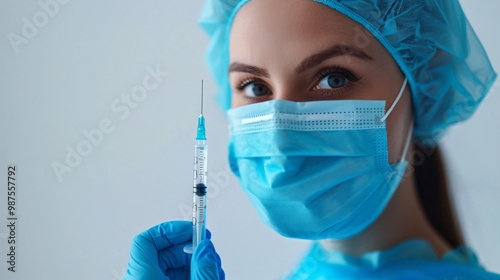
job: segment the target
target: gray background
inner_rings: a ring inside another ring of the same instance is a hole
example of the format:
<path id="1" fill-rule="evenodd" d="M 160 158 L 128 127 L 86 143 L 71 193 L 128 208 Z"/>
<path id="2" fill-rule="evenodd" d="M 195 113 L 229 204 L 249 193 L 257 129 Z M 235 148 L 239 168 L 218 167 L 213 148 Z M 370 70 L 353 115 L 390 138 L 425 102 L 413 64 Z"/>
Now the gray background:
<path id="1" fill-rule="evenodd" d="M 134 235 L 160 222 L 190 217 L 192 170 L 191 159 L 199 106 L 200 79 L 204 77 L 207 96 L 205 106 L 210 147 L 208 224 L 228 279 L 279 279 L 296 264 L 307 247 L 308 242 L 282 238 L 262 224 L 226 164 L 227 122 L 213 100 L 214 84 L 205 66 L 203 56 L 207 38 L 196 24 L 202 1 L 69 1 L 44 20 L 38 1 L 1 0 L 0 8 L 0 279 L 121 279 L 128 261 L 129 244 Z M 500 181 L 499 81 L 471 121 L 450 130 L 443 141 L 455 197 L 467 239 L 487 268 L 500 273 L 499 213 Z M 498 36 L 500 2 L 495 0 L 462 0 L 463 7 L 490 55 L 496 70 L 500 69 L 500 40 Z M 18 166 L 17 226 L 17 273 L 8 273 L 6 263 L 6 170 L 9 163 Z M 64 163 L 68 147 L 74 149 L 86 139 L 81 130 L 97 130 L 101 121 L 108 119 L 114 128 L 80 162 L 59 180 L 52 168 L 54 162 Z M 120 95 L 130 95 L 148 74 L 147 67 L 157 68 L 169 75 L 125 116 L 111 109 L 113 104 L 123 106 Z M 8 33 L 21 34 L 25 17 L 32 23 L 34 15 L 41 26 L 16 51 L 8 39 Z"/>

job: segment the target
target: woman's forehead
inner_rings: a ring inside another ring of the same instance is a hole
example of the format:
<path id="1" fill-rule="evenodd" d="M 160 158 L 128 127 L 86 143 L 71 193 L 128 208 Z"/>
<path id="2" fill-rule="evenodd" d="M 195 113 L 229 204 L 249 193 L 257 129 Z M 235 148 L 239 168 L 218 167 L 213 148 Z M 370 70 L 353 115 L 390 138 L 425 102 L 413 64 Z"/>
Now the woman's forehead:
<path id="1" fill-rule="evenodd" d="M 231 61 L 238 60 L 254 61 L 259 60 L 263 62 L 282 57 L 288 57 L 291 63 L 295 56 L 297 59 L 318 52 L 335 45 L 346 46 L 361 50 L 375 57 L 389 57 L 382 45 L 363 27 L 343 14 L 336 11 L 322 4 L 309 0 L 252 0 L 241 8 L 235 16 L 230 35 L 230 53 Z"/>
<path id="2" fill-rule="evenodd" d="M 268 35 L 282 38 L 286 36 L 294 37 L 296 36 L 313 38 L 324 35 L 352 37 L 356 32 L 356 27 L 362 27 L 346 16 L 322 4 L 308 0 L 252 0 L 241 8 L 236 15 L 232 27 L 232 31 L 245 31 L 249 35 L 256 37 Z"/>
<path id="3" fill-rule="evenodd" d="M 291 51 L 293 56 L 293 50 L 307 50 L 314 49 L 321 50 L 331 46 L 332 44 L 349 45 L 355 48 L 373 52 L 372 48 L 382 47 L 374 37 L 363 27 L 343 14 L 336 11 L 322 4 L 308 0 L 252 0 L 241 8 L 236 15 L 231 28 L 230 43 L 231 54 L 238 56 L 251 53 L 256 53 L 260 50 L 268 52 L 273 48 L 281 48 L 282 52 Z"/>

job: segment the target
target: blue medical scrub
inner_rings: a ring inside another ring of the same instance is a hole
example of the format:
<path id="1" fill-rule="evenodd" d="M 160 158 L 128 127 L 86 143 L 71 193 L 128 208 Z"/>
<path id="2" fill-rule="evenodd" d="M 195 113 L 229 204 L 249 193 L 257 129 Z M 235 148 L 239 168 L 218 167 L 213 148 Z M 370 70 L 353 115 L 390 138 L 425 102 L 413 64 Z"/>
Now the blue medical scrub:
<path id="1" fill-rule="evenodd" d="M 392 248 L 386 250 L 370 252 L 357 257 L 352 257 L 337 251 L 326 251 L 316 242 L 296 269 L 287 279 L 293 280 L 304 279 L 405 279 L 447 279 L 451 280 L 472 279 L 500 279 L 500 275 L 488 272 L 481 266 L 474 252 L 468 247 L 462 246 L 449 251 L 440 260 L 435 254 L 429 243 L 420 239 L 414 239 L 402 243 Z"/>

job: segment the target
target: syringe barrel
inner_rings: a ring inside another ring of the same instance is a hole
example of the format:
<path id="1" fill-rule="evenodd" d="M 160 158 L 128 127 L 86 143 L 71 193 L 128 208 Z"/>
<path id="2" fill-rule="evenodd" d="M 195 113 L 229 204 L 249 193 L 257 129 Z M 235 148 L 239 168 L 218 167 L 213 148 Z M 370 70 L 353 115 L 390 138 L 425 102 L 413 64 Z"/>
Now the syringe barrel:
<path id="1" fill-rule="evenodd" d="M 196 145 L 195 146 L 194 169 L 195 174 L 194 175 L 194 187 L 195 187 L 199 184 L 204 184 L 206 188 L 207 180 L 207 161 L 208 147 L 205 143 L 205 140 L 198 140 Z"/>
<path id="2" fill-rule="evenodd" d="M 205 238 L 206 232 L 205 222 L 206 216 L 206 208 L 207 200 L 206 202 L 207 184 L 207 161 L 208 147 L 205 143 L 205 140 L 198 140 L 195 146 L 194 166 L 193 187 L 193 251 L 199 243 Z"/>

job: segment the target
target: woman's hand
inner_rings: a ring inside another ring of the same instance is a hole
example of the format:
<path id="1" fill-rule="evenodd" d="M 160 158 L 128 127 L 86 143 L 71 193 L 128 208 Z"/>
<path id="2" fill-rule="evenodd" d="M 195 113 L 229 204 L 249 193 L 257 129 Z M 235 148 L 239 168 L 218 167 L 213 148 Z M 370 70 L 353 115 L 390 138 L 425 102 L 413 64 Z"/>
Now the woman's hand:
<path id="1" fill-rule="evenodd" d="M 197 279 L 214 280 L 225 279 L 225 275 L 221 265 L 221 260 L 210 240 L 211 235 L 208 229 L 206 238 L 197 247 L 193 254 L 188 254 L 183 251 L 184 247 L 192 242 L 192 223 L 188 221 L 173 221 L 160 224 L 149 229 L 141 233 L 134 238 L 131 246 L 130 255 L 130 260 L 128 265 L 127 274 L 123 280 L 140 280 L 138 279 L 151 280 Z"/>

